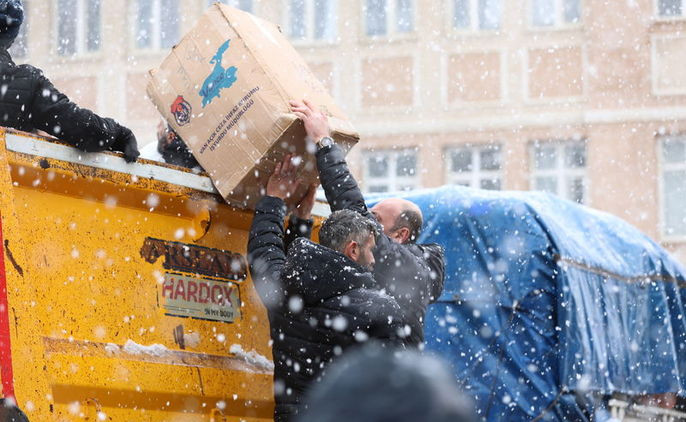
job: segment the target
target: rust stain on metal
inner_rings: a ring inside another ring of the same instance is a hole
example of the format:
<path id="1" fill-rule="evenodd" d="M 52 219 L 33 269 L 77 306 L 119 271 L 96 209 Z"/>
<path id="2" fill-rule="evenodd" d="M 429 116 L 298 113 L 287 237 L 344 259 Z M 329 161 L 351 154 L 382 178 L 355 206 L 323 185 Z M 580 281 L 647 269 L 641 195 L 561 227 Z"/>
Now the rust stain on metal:
<path id="1" fill-rule="evenodd" d="M 229 251 L 158 239 L 147 237 L 140 251 L 141 256 L 149 263 L 155 263 L 160 256 L 164 256 L 165 260 L 163 265 L 165 269 L 169 269 L 235 280 L 243 280 L 247 278 L 247 261 L 243 255 Z"/>
<path id="2" fill-rule="evenodd" d="M 174 328 L 173 333 L 173 337 L 175 342 L 179 347 L 180 349 L 184 350 L 185 348 L 185 342 L 183 333 L 184 333 L 183 325 L 179 325 Z"/>
<path id="3" fill-rule="evenodd" d="M 16 262 L 15 258 L 14 258 L 9 246 L 9 239 L 5 239 L 4 244 L 7 255 L 8 258 L 11 263 L 17 272 L 23 277 L 24 273 L 22 267 Z"/>

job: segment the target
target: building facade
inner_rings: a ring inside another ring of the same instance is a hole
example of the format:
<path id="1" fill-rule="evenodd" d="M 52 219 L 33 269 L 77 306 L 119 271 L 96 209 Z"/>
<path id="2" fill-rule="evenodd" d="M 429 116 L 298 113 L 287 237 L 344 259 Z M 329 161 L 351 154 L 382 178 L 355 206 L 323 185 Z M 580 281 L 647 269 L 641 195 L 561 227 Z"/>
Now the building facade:
<path id="1" fill-rule="evenodd" d="M 350 163 L 367 191 L 403 190 L 453 183 L 489 189 L 544 190 L 622 217 L 664 245 L 686 264 L 686 71 L 686 0 L 225 0 L 231 4 L 279 24 L 362 133 L 362 142 L 351 152 Z M 13 50 L 19 62 L 26 60 L 43 68 L 56 85 L 82 104 L 130 125 L 142 143 L 152 142 L 159 115 L 145 95 L 145 72 L 159 64 L 170 48 L 213 0 L 25 0 L 28 13 L 26 30 Z"/>

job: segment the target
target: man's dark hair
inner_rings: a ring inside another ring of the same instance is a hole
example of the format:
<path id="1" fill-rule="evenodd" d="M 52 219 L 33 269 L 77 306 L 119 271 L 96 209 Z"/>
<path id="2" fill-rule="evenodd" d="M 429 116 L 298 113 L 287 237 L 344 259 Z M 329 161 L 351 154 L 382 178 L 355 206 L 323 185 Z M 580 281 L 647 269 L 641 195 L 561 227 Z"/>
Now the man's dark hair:
<path id="1" fill-rule="evenodd" d="M 324 246 L 342 253 L 347 243 L 351 241 L 355 241 L 363 245 L 368 241 L 370 235 L 377 236 L 379 232 L 375 224 L 369 219 L 354 211 L 348 209 L 344 209 L 332 213 L 322 226 L 319 233 L 319 238 L 320 244 Z"/>
<path id="2" fill-rule="evenodd" d="M 332 366 L 320 384 L 314 385 L 306 400 L 308 408 L 296 422 L 410 422 L 420 421 L 443 422 L 476 422 L 471 402 L 459 389 L 448 367 L 441 361 L 414 351 L 395 351 L 371 345 L 348 353 Z"/>
<path id="3" fill-rule="evenodd" d="M 400 213 L 395 222 L 391 231 L 392 232 L 397 230 L 401 228 L 407 228 L 410 232 L 408 243 L 415 243 L 420 234 L 423 223 L 423 219 L 421 214 L 412 209 L 406 209 Z"/>
<path id="4" fill-rule="evenodd" d="M 175 131 L 169 125 L 166 130 L 158 135 L 158 143 L 157 150 L 163 157 L 165 162 L 182 167 L 191 168 L 199 166 L 199 164 L 185 143 Z"/>

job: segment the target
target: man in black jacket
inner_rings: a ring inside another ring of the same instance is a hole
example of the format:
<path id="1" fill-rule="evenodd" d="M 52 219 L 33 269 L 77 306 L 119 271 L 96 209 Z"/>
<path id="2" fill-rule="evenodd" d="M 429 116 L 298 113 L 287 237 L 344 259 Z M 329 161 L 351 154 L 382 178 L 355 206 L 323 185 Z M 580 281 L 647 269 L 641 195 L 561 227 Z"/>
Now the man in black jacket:
<path id="1" fill-rule="evenodd" d="M 290 421 L 303 410 L 302 397 L 312 383 L 320 380 L 330 362 L 349 348 L 371 339 L 397 347 L 403 347 L 404 325 L 400 308 L 393 298 L 384 294 L 377 288 L 370 271 L 374 263 L 374 257 L 371 251 L 375 244 L 376 226 L 354 211 L 345 210 L 332 214 L 320 228 L 320 245 L 302 237 L 295 239 L 286 253 L 284 249 L 284 231 L 283 224 L 286 212 L 283 200 L 294 193 L 298 185 L 289 156 L 283 164 L 279 164 L 267 183 L 266 194 L 257 205 L 249 237 L 248 255 L 253 283 L 267 309 L 273 346 L 275 388 L 275 422 Z"/>
<path id="2" fill-rule="evenodd" d="M 316 158 L 321 183 L 332 211 L 351 209 L 379 223 L 383 230 L 376 240 L 374 278 L 385 291 L 395 298 L 405 313 L 405 319 L 409 325 L 409 343 L 420 348 L 424 340 L 424 330 L 423 323 L 427 306 L 438 299 L 443 289 L 444 279 L 444 255 L 442 247 L 435 244 L 420 245 L 415 243 L 423 223 L 421 210 L 412 202 L 398 198 L 391 198 L 380 202 L 370 210 L 367 209 L 362 193 L 348 168 L 343 150 L 332 141 L 327 116 L 317 110 L 310 102 L 294 102 L 291 105 L 293 112 L 304 121 L 309 139 L 317 144 Z"/>
<path id="3" fill-rule="evenodd" d="M 40 130 L 59 138 L 84 151 L 95 152 L 107 150 L 122 151 L 127 162 L 133 162 L 139 155 L 136 139 L 131 131 L 109 118 L 102 118 L 89 110 L 79 107 L 58 91 L 39 69 L 29 65 L 16 65 L 7 51 L 16 37 L 23 20 L 23 9 L 21 0 L 0 0 L 0 125 L 28 132 Z"/>

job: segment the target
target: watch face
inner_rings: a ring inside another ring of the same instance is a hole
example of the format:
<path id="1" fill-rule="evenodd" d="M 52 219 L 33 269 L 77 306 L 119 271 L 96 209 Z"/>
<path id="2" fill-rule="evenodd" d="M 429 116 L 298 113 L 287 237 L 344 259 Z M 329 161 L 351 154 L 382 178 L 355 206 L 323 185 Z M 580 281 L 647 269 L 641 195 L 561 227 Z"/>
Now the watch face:
<path id="1" fill-rule="evenodd" d="M 330 137 L 325 137 L 321 139 L 319 143 L 321 147 L 325 147 L 329 146 L 333 144 L 333 139 Z"/>

